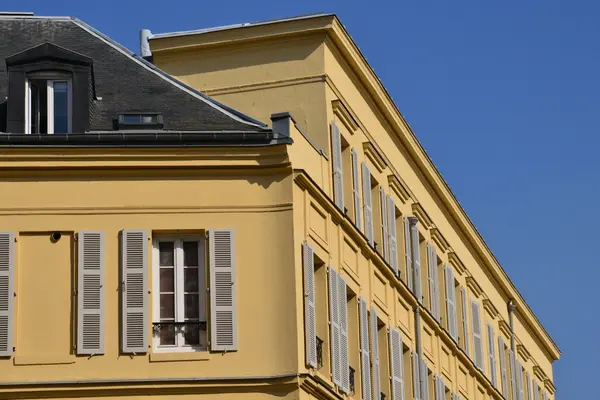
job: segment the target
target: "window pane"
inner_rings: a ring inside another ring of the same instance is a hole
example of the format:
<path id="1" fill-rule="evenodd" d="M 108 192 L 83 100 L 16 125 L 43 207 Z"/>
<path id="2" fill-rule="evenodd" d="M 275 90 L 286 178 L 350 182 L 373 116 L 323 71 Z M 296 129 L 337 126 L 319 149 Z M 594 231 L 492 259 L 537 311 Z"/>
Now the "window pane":
<path id="1" fill-rule="evenodd" d="M 174 266 L 174 242 L 159 242 L 159 266 Z"/>
<path id="2" fill-rule="evenodd" d="M 184 336 L 185 344 L 188 345 L 199 345 L 200 343 L 200 332 L 199 325 L 194 323 L 195 324 L 190 324 L 185 326 Z"/>
<path id="3" fill-rule="evenodd" d="M 184 266 L 198 266 L 198 242 L 183 242 L 184 258 Z"/>
<path id="4" fill-rule="evenodd" d="M 160 292 L 174 292 L 174 268 L 160 268 Z"/>
<path id="5" fill-rule="evenodd" d="M 66 81 L 59 81 L 53 83 L 54 91 L 54 133 L 68 133 L 68 85 Z"/>
<path id="6" fill-rule="evenodd" d="M 199 320 L 199 294 L 185 294 L 184 297 L 185 308 L 184 313 L 184 317 L 187 319 L 192 319 Z"/>
<path id="7" fill-rule="evenodd" d="M 174 294 L 160 294 L 160 319 L 170 319 L 174 318 Z"/>
<path id="8" fill-rule="evenodd" d="M 160 330 L 160 345 L 175 345 L 175 329 L 174 325 L 161 325 Z"/>
<path id="9" fill-rule="evenodd" d="M 189 292 L 198 292 L 198 267 L 193 267 L 189 268 L 184 268 L 184 291 Z"/>

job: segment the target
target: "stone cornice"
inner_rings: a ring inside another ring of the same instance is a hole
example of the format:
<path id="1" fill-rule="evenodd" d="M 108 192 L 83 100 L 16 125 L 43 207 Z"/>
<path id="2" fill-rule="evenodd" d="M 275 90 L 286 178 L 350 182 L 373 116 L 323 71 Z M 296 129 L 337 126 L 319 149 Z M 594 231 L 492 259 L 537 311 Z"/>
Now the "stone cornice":
<path id="1" fill-rule="evenodd" d="M 350 134 L 354 134 L 354 133 L 359 126 L 357 120 L 357 118 L 353 115 L 342 101 L 338 99 L 332 101 L 332 108 L 334 113 L 347 127 Z"/>
<path id="2" fill-rule="evenodd" d="M 483 301 L 483 306 L 485 310 L 489 313 L 491 317 L 495 319 L 499 314 L 498 311 L 491 301 L 491 300 L 488 299 L 486 297 Z"/>
<path id="3" fill-rule="evenodd" d="M 449 249 L 448 255 L 449 263 L 453 266 L 455 270 L 459 275 L 463 275 L 466 271 L 466 267 L 465 266 L 455 252 L 451 249 Z"/>
<path id="4" fill-rule="evenodd" d="M 472 293 L 478 298 L 483 294 L 483 290 L 482 289 L 472 276 L 468 276 L 466 279 L 467 286 L 471 289 Z"/>
<path id="5" fill-rule="evenodd" d="M 542 368 L 537 365 L 536 364 L 533 368 L 533 370 L 535 377 L 537 377 L 540 382 L 545 382 L 548 378 L 547 376 L 542 369 Z"/>
<path id="6" fill-rule="evenodd" d="M 510 340 L 511 335 L 511 331 L 510 326 L 507 322 L 501 319 L 499 322 L 499 327 L 501 332 Z"/>
<path id="7" fill-rule="evenodd" d="M 553 382 L 548 378 L 544 380 L 544 385 L 547 390 L 553 395 L 555 393 L 556 389 L 556 388 Z"/>
<path id="8" fill-rule="evenodd" d="M 415 216 L 419 219 L 419 221 L 424 228 L 428 230 L 433 226 L 432 221 L 431 219 L 422 206 L 418 203 L 413 203 L 412 206 L 412 211 Z"/>
<path id="9" fill-rule="evenodd" d="M 517 352 L 525 362 L 529 361 L 530 357 L 531 359 L 531 355 L 529 352 L 525 347 L 523 344 L 518 344 L 517 347 Z"/>
<path id="10" fill-rule="evenodd" d="M 411 192 L 407 185 L 399 178 L 394 175 L 388 175 L 388 182 L 390 187 L 402 202 L 404 205 L 408 202 L 414 202 L 414 197 Z"/>
<path id="11" fill-rule="evenodd" d="M 380 153 L 376 148 L 371 142 L 363 142 L 363 148 L 364 152 L 367 157 L 379 172 L 383 172 L 383 170 L 387 167 L 387 163 Z"/>
<path id="12" fill-rule="evenodd" d="M 448 243 L 437 227 L 436 228 L 434 224 L 433 226 L 430 230 L 430 234 L 432 239 L 435 243 L 439 251 L 443 252 L 441 253 L 446 253 L 450 248 Z"/>

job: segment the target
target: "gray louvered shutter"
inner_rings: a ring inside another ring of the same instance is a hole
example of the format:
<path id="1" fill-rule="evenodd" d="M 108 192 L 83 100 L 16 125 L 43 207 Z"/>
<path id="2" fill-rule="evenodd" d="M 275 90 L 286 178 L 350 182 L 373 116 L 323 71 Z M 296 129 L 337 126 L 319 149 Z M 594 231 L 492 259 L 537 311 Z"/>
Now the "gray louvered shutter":
<path id="1" fill-rule="evenodd" d="M 465 353 L 470 357 L 469 343 L 468 324 L 467 301 L 467 296 L 465 288 L 461 286 L 461 295 L 462 315 L 463 315 L 462 324 L 464 341 L 464 345 Z"/>
<path id="2" fill-rule="evenodd" d="M 435 394 L 435 400 L 445 400 L 445 383 L 441 377 L 442 376 L 435 375 L 434 373 Z"/>
<path id="3" fill-rule="evenodd" d="M 445 265 L 445 284 L 446 300 L 447 316 L 448 320 L 447 322 L 450 335 L 454 340 L 456 342 L 458 342 L 458 330 L 456 306 L 455 285 L 454 275 L 453 270 L 449 265 Z"/>
<path id="4" fill-rule="evenodd" d="M 315 289 L 314 286 L 314 253 L 312 247 L 305 241 L 303 245 L 303 258 L 304 280 L 305 329 L 305 347 L 306 365 L 310 367 L 317 368 L 316 327 Z"/>
<path id="5" fill-rule="evenodd" d="M 373 307 L 371 307 L 370 317 L 371 323 L 371 348 L 372 352 L 373 374 L 373 391 L 375 399 L 379 399 L 381 391 L 380 380 L 380 361 L 379 357 L 378 336 L 378 321 L 376 309 Z"/>
<path id="6" fill-rule="evenodd" d="M 231 229 L 209 229 L 209 256 L 211 312 L 211 351 L 234 351 L 238 350 L 236 283 L 235 231 Z"/>
<path id="7" fill-rule="evenodd" d="M 342 160 L 341 135 L 339 128 L 336 122 L 332 120 L 331 126 L 332 148 L 333 179 L 334 193 L 334 198 L 336 206 L 344 213 L 343 175 Z"/>
<path id="8" fill-rule="evenodd" d="M 422 400 L 421 393 L 421 386 L 420 379 L 421 365 L 419 355 L 415 352 L 411 352 L 412 364 L 413 389 L 414 399 L 417 400 Z"/>
<path id="9" fill-rule="evenodd" d="M 440 295 L 439 280 L 439 273 L 437 255 L 436 250 L 432 245 L 432 266 L 433 274 L 434 292 L 435 296 L 433 301 L 434 307 L 431 307 L 435 310 L 434 315 L 439 324 L 441 321 Z"/>
<path id="10" fill-rule="evenodd" d="M 13 232 L 0 232 L 0 356 L 7 357 L 13 354 L 14 307 L 14 276 L 15 260 L 14 247 L 15 237 Z"/>
<path id="11" fill-rule="evenodd" d="M 389 243 L 388 222 L 387 207 L 386 196 L 384 191 L 382 187 L 380 187 L 380 205 L 381 205 L 380 209 L 381 213 L 382 229 L 382 234 L 381 239 L 383 247 L 383 255 L 385 260 L 389 263 Z"/>
<path id="12" fill-rule="evenodd" d="M 412 255 L 411 234 L 410 225 L 408 217 L 404 217 L 403 220 L 404 231 L 405 251 L 405 258 L 407 273 L 406 279 L 408 288 L 414 293 L 413 288 L 413 283 L 414 275 L 413 277 L 412 259 Z"/>
<path id="13" fill-rule="evenodd" d="M 528 372 L 526 372 L 525 375 L 527 390 L 527 400 L 532 400 L 532 394 L 531 381 L 530 376 Z"/>
<path id="14" fill-rule="evenodd" d="M 348 326 L 347 291 L 347 286 L 346 282 L 342 276 L 338 273 L 338 299 L 339 313 L 340 335 L 340 357 L 341 383 L 340 387 L 344 393 L 349 394 L 350 392 L 349 358 L 348 337 Z"/>
<path id="15" fill-rule="evenodd" d="M 508 379 L 506 359 L 505 352 L 505 346 L 503 338 L 500 335 L 498 339 L 499 354 L 501 373 L 501 379 L 502 393 L 505 398 L 508 398 L 509 393 L 508 388 Z"/>
<path id="16" fill-rule="evenodd" d="M 548 395 L 546 391 L 543 391 L 542 398 L 543 396 L 543 400 L 548 400 Z"/>
<path id="17" fill-rule="evenodd" d="M 517 365 L 516 372 L 516 376 L 519 400 L 525 400 L 525 389 L 524 387 L 522 365 L 519 361 L 516 361 L 516 367 Z"/>
<path id="18" fill-rule="evenodd" d="M 363 202 L 364 214 L 365 230 L 365 234 L 371 246 L 374 246 L 373 219 L 372 203 L 371 180 L 371 176 L 370 171 L 366 163 L 364 161 L 362 164 L 363 192 Z"/>
<path id="19" fill-rule="evenodd" d="M 105 262 L 104 231 L 81 231 L 78 235 L 78 260 L 77 267 L 78 282 L 77 301 L 78 305 L 77 324 L 77 354 L 104 354 L 104 284 Z"/>
<path id="20" fill-rule="evenodd" d="M 537 381 L 534 378 L 533 383 L 533 388 L 534 400 L 539 400 L 539 390 Z"/>
<path id="21" fill-rule="evenodd" d="M 340 350 L 340 330 L 339 317 L 338 294 L 338 282 L 337 273 L 333 268 L 329 267 L 328 271 L 329 283 L 329 308 L 330 328 L 331 344 L 330 342 L 331 352 L 331 358 L 332 380 L 337 386 L 341 386 Z"/>
<path id="22" fill-rule="evenodd" d="M 414 284 L 414 293 L 418 301 L 422 304 L 423 300 L 422 291 L 421 276 L 420 253 L 420 241 L 418 227 L 416 223 L 413 225 L 411 225 L 411 235 L 412 257 L 413 264 Z"/>
<path id="23" fill-rule="evenodd" d="M 474 360 L 475 364 L 480 370 L 484 371 L 483 348 L 481 330 L 480 307 L 478 302 L 472 299 L 471 306 L 472 327 L 474 354 Z"/>
<path id="24" fill-rule="evenodd" d="M 517 389 L 516 378 L 516 366 L 514 353 L 513 351 L 509 349 L 510 371 L 511 372 L 510 377 L 510 382 L 512 394 L 512 399 L 517 399 L 518 387 Z"/>
<path id="25" fill-rule="evenodd" d="M 396 225 L 395 202 L 389 194 L 387 197 L 387 212 L 388 224 L 389 246 L 389 261 L 392 268 L 397 277 L 398 275 L 399 277 L 398 264 L 397 233 Z"/>
<path id="26" fill-rule="evenodd" d="M 494 339 L 494 330 L 491 324 L 489 322 L 487 325 L 488 351 L 489 355 L 490 374 L 492 385 L 497 389 L 496 365 Z"/>
<path id="27" fill-rule="evenodd" d="M 361 222 L 360 193 L 360 185 L 358 165 L 358 157 L 356 152 L 354 148 L 352 148 L 351 151 L 352 166 L 353 180 L 353 194 L 355 217 L 355 224 L 360 231 L 362 228 Z"/>
<path id="28" fill-rule="evenodd" d="M 420 373 L 421 385 L 421 400 L 429 400 L 428 376 L 428 370 L 427 363 L 425 359 L 421 359 L 421 369 Z"/>
<path id="29" fill-rule="evenodd" d="M 362 396 L 363 400 L 372 400 L 370 363 L 369 340 L 369 326 L 367 309 L 367 305 L 361 296 L 359 300 L 360 337 L 361 349 L 361 366 Z"/>
<path id="30" fill-rule="evenodd" d="M 148 351 L 148 234 L 146 230 L 123 230 L 121 237 L 122 243 L 121 247 L 122 255 L 122 348 L 123 353 L 144 353 Z"/>
<path id="31" fill-rule="evenodd" d="M 400 331 L 392 327 L 389 332 L 390 361 L 391 373 L 392 400 L 404 400 L 404 382 L 403 359 L 403 354 L 402 337 Z"/>

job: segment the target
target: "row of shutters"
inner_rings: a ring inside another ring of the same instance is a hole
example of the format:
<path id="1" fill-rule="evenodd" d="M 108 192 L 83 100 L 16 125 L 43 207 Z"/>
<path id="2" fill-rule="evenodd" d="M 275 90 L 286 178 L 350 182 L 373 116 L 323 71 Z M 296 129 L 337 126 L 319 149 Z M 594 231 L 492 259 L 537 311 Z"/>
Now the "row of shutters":
<path id="1" fill-rule="evenodd" d="M 104 354 L 105 286 L 105 236 L 103 231 L 79 231 L 77 238 L 77 354 Z M 148 316 L 148 276 L 150 268 L 148 261 L 148 250 L 149 236 L 147 230 L 122 230 L 121 235 L 121 280 L 120 284 L 121 296 L 121 352 L 126 353 L 144 353 L 148 351 L 148 335 L 149 331 Z M 235 272 L 235 232 L 230 229 L 210 229 L 209 234 L 209 257 L 211 312 L 211 351 L 227 351 L 238 350 Z M 13 352 L 14 312 L 15 234 L 11 232 L 0 232 L 0 356 L 10 356 Z"/>

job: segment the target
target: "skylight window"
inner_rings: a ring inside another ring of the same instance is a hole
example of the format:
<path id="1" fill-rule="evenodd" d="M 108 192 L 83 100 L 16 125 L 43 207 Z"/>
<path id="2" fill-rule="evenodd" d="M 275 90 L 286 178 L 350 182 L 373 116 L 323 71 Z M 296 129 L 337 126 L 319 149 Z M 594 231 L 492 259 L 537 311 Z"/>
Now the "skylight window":
<path id="1" fill-rule="evenodd" d="M 158 113 L 123 113 L 118 115 L 118 126 L 119 130 L 134 129 L 163 129 L 163 119 L 162 114 Z"/>

